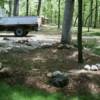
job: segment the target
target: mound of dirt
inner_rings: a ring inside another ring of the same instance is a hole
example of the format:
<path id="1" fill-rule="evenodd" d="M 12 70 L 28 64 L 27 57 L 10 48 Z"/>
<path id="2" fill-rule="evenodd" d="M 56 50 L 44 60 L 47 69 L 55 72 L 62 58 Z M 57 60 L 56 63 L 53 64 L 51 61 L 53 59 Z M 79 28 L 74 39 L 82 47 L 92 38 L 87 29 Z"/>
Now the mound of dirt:
<path id="1" fill-rule="evenodd" d="M 76 48 L 61 48 L 59 49 L 57 45 L 52 45 L 54 46 L 44 48 L 44 47 L 39 48 L 29 51 L 31 52 L 24 53 L 16 52 L 16 56 L 15 57 L 20 58 L 20 63 L 22 59 L 26 63 L 24 64 L 28 64 L 26 62 L 31 62 L 31 66 L 29 69 L 25 69 L 25 66 L 24 68 L 21 62 L 21 66 L 17 61 L 16 64 L 12 65 L 17 67 L 11 67 L 12 69 L 12 75 L 9 76 L 11 77 L 4 78 L 5 81 L 12 85 L 16 84 L 17 83 L 23 84 L 29 87 L 42 89 L 48 92 L 62 92 L 66 94 L 84 93 L 100 93 L 100 71 L 87 71 L 83 70 L 85 64 L 95 64 L 100 62 L 100 57 L 90 53 L 84 52 L 84 63 L 82 64 L 78 64 L 77 61 L 77 57 L 78 53 Z M 69 83 L 66 87 L 62 88 L 57 88 L 48 84 L 48 77 L 46 76 L 48 72 L 52 72 L 57 70 L 59 70 L 66 73 L 69 73 L 69 78 L 70 82 Z M 15 55 L 15 51 L 11 52 L 11 55 Z M 1 58 L 4 60 L 8 60 L 8 58 Z M 16 58 L 12 58 L 14 59 Z M 17 66 L 18 64 L 19 66 Z M 10 56 L 10 53 L 9 54 Z"/>

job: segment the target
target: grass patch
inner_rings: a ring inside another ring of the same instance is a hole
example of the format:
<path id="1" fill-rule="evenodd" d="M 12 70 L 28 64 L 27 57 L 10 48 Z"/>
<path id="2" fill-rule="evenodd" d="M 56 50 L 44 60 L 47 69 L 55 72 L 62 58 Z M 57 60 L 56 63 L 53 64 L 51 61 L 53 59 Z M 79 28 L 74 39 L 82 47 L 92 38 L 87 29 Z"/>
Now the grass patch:
<path id="1" fill-rule="evenodd" d="M 100 48 L 94 48 L 93 50 L 93 54 L 94 53 L 98 55 L 100 55 Z"/>
<path id="2" fill-rule="evenodd" d="M 88 39 L 90 40 L 85 40 L 83 41 L 83 45 L 84 47 L 93 49 L 97 44 L 97 40 L 95 39 Z"/>
<path id="3" fill-rule="evenodd" d="M 27 88 L 23 86 L 18 85 L 12 86 L 11 86 L 7 84 L 2 82 L 1 84 L 0 82 L 0 100 L 60 100 L 62 97 L 62 100 L 66 100 L 66 97 L 63 95 L 59 93 L 55 93 L 51 94 L 53 93 L 48 93 L 41 90 L 39 90 Z"/>
<path id="4" fill-rule="evenodd" d="M 90 99 L 96 100 L 100 100 L 100 96 L 94 95 L 89 95 L 91 94 L 87 95 L 82 95 L 70 96 L 66 96 L 60 93 L 48 93 L 44 91 L 40 90 L 33 89 L 27 88 L 23 86 L 18 85 L 12 86 L 9 85 L 3 82 L 0 82 L 0 100 L 92 100 Z"/>
<path id="5" fill-rule="evenodd" d="M 83 35 L 86 36 L 100 36 L 100 32 L 83 32 Z"/>

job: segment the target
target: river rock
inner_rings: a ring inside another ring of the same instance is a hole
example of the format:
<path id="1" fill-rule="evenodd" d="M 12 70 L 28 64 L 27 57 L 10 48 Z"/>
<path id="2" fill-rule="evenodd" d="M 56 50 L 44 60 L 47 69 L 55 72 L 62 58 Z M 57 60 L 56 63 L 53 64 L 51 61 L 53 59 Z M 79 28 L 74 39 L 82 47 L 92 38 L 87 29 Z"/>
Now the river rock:
<path id="1" fill-rule="evenodd" d="M 90 70 L 91 68 L 91 66 L 89 65 L 85 65 L 84 68 L 86 70 Z"/>
<path id="2" fill-rule="evenodd" d="M 97 65 L 92 65 L 91 68 L 92 71 L 98 71 L 98 69 Z"/>

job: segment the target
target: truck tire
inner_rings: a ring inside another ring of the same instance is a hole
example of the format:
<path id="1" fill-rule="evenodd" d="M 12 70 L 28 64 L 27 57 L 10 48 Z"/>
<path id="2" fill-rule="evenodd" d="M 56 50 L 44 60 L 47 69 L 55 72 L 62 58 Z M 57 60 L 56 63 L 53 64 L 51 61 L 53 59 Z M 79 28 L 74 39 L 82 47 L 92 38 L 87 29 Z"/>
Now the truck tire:
<path id="1" fill-rule="evenodd" d="M 15 31 L 15 36 L 20 37 L 24 36 L 24 29 L 22 28 L 17 28 Z"/>

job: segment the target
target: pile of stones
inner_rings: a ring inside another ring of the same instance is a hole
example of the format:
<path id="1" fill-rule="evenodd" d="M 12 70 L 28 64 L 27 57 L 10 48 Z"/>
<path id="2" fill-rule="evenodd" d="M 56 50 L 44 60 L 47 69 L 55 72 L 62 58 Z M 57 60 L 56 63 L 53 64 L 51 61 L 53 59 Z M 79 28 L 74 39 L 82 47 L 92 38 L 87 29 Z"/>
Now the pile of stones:
<path id="1" fill-rule="evenodd" d="M 90 71 L 96 71 L 100 70 L 100 64 L 97 64 L 91 65 L 88 64 L 84 66 L 84 69 Z"/>
<path id="2" fill-rule="evenodd" d="M 68 86 L 69 80 L 68 75 L 63 73 L 59 71 L 56 71 L 52 73 L 48 73 L 47 76 L 48 78 L 49 76 L 49 83 L 54 86 L 60 88 L 62 88 L 66 86 L 67 84 Z"/>

